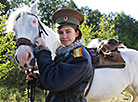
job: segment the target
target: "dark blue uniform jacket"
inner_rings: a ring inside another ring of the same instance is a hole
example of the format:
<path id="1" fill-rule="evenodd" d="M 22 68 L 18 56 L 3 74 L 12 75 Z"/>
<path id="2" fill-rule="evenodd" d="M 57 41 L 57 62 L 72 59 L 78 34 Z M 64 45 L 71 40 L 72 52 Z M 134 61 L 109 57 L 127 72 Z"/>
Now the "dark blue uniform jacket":
<path id="1" fill-rule="evenodd" d="M 36 55 L 37 61 L 38 66 L 40 74 L 40 80 L 45 89 L 46 89 L 50 91 L 50 93 L 46 99 L 47 101 L 45 102 L 86 102 L 86 99 L 83 97 L 74 97 L 76 94 L 84 92 L 85 89 L 90 79 L 92 72 L 92 68 L 91 57 L 85 48 L 86 47 L 80 47 L 82 55 L 78 55 L 76 58 L 74 52 L 75 49 L 71 50 L 67 56 L 61 55 L 63 56 L 56 56 L 55 60 L 53 62 L 51 55 L 52 54 L 48 51 L 41 51 Z M 67 95 L 67 96 L 65 95 L 66 93 Z M 70 96 L 71 95 L 73 96 Z"/>

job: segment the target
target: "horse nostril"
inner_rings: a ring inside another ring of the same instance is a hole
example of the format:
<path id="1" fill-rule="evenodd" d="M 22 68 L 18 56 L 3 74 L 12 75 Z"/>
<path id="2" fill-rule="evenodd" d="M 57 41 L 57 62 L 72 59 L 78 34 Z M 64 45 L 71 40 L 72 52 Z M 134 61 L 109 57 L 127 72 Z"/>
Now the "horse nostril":
<path id="1" fill-rule="evenodd" d="M 36 65 L 35 64 L 35 58 L 32 58 L 29 64 L 32 66 Z"/>
<path id="2" fill-rule="evenodd" d="M 31 58 L 31 53 L 29 53 L 28 58 Z"/>
<path id="3" fill-rule="evenodd" d="M 109 53 L 111 51 L 107 50 L 106 53 Z"/>
<path id="4" fill-rule="evenodd" d="M 22 71 L 24 69 L 21 65 L 20 68 Z"/>
<path id="5" fill-rule="evenodd" d="M 25 69 L 27 66 L 26 62 L 24 65 Z"/>

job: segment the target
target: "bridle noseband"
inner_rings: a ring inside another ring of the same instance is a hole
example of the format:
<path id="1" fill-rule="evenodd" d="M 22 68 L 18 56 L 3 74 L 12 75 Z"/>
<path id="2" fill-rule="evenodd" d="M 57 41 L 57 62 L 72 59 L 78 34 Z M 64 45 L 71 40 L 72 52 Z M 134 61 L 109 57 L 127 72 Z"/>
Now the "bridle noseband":
<path id="1" fill-rule="evenodd" d="M 34 48 L 35 47 L 35 43 L 34 45 L 29 39 L 25 38 L 19 38 L 18 40 L 17 38 L 16 44 L 17 48 L 22 45 L 26 45 L 31 46 Z"/>

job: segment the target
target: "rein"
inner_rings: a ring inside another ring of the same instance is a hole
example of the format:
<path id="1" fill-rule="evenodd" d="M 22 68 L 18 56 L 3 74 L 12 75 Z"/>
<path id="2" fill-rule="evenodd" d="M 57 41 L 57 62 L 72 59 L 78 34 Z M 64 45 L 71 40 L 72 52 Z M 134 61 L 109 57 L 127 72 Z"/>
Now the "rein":
<path id="1" fill-rule="evenodd" d="M 35 83 L 33 79 L 32 81 L 28 81 L 28 89 L 27 87 L 28 93 L 28 102 L 29 102 L 29 98 L 30 100 L 30 102 L 34 102 L 35 96 Z M 36 47 L 36 45 L 32 43 L 29 39 L 25 38 L 19 38 L 18 40 L 17 38 L 16 44 L 17 48 L 22 45 L 26 45 L 30 46 L 34 48 Z M 44 28 L 39 20 L 38 16 L 34 15 L 36 14 L 30 13 L 26 13 L 29 15 L 35 16 L 38 20 L 39 27 L 38 25 L 39 31 L 39 37 L 41 37 L 41 34 L 44 32 L 48 37 L 48 35 Z M 16 21 L 21 17 L 21 13 L 17 16 Z M 30 73 L 28 69 L 27 72 L 28 73 Z M 32 71 L 33 73 L 33 70 Z"/>

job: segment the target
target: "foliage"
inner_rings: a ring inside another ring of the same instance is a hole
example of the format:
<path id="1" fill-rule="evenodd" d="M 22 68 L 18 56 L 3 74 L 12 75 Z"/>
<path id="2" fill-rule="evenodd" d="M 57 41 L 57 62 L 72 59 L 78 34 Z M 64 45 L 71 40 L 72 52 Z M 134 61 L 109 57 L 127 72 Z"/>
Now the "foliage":
<path id="1" fill-rule="evenodd" d="M 131 102 L 131 96 L 128 92 L 124 91 L 124 92 L 121 93 L 123 94 L 120 94 L 114 98 L 107 101 L 103 101 L 106 102 Z"/>
<path id="2" fill-rule="evenodd" d="M 25 79 L 26 76 L 25 76 L 24 72 L 22 72 L 16 69 L 14 69 L 14 73 L 10 73 L 8 77 L 4 80 L 0 80 L 0 102 L 28 102 L 27 84 L 26 80 Z M 35 102 L 44 102 L 45 98 L 45 96 L 44 91 L 40 90 L 41 89 L 36 88 L 35 93 L 36 93 L 35 98 Z"/>
<path id="3" fill-rule="evenodd" d="M 0 3 L 1 3 L 0 6 L 0 16 L 5 15 L 9 9 L 9 2 L 8 4 L 7 0 L 1 0 Z M 2 13 L 1 11 L 2 9 Z M 6 5 L 6 6 L 5 7 L 5 5 Z"/>
<path id="4" fill-rule="evenodd" d="M 61 8 L 67 8 L 68 4 L 68 1 L 66 0 L 40 0 L 39 9 L 39 14 L 38 14 L 41 19 L 41 21 L 47 25 L 47 26 L 52 27 L 53 23 L 52 25 L 52 20 L 51 17 L 52 19 L 52 14 L 57 10 Z"/>
<path id="5" fill-rule="evenodd" d="M 96 30 L 92 30 L 95 29 L 96 26 L 92 24 L 91 23 L 89 27 L 87 24 L 87 22 L 90 20 L 86 17 L 88 16 L 85 16 L 85 20 L 84 22 L 80 27 L 81 30 L 83 34 L 82 38 L 83 38 L 86 45 L 88 45 L 91 40 L 95 38 L 99 38 L 99 39 L 103 40 L 111 38 L 115 38 L 118 39 L 118 37 L 119 36 L 115 35 L 115 25 L 110 17 L 108 17 L 105 15 L 103 15 L 100 19 L 100 21 L 98 25 L 99 26 L 99 30 L 94 31 Z"/>
<path id="6" fill-rule="evenodd" d="M 83 14 L 87 15 L 87 19 L 89 19 L 86 24 L 86 25 L 90 26 L 91 24 L 95 25 L 94 29 L 92 30 L 95 31 L 99 29 L 99 27 L 98 23 L 100 22 L 100 17 L 101 19 L 102 15 L 98 10 L 93 10 L 91 9 L 87 6 L 83 7 L 80 8 L 80 9 L 83 13 Z"/>
<path id="7" fill-rule="evenodd" d="M 73 0 L 69 0 L 67 8 L 70 8 L 79 10 L 77 6 Z"/>
<path id="8" fill-rule="evenodd" d="M 13 33 L 9 34 L 5 33 L 5 28 L 6 24 L 5 24 L 7 16 L 8 15 L 2 15 L 4 16 L 0 16 L 0 22 L 1 20 L 0 25 L 0 79 L 5 77 L 7 76 L 9 71 L 10 71 L 14 68 L 16 68 L 16 65 L 13 59 L 14 59 L 14 55 L 15 51 L 14 52 L 15 46 L 15 42 L 13 40 L 14 36 Z M 3 8 L 3 5 L 1 5 L 1 8 Z M 3 12 L 2 9 L 1 12 Z"/>
<path id="9" fill-rule="evenodd" d="M 85 15 L 85 21 L 80 27 L 81 30 L 83 34 L 83 38 L 87 46 L 91 40 L 95 38 L 105 39 L 112 38 L 116 38 L 122 41 L 126 44 L 126 46 L 133 48 L 138 49 L 138 40 L 137 42 L 138 36 L 138 28 L 137 30 L 138 25 L 138 21 L 137 21 L 131 17 L 126 15 L 123 13 L 117 14 L 111 13 L 111 14 L 107 16 L 103 14 L 102 14 L 97 10 L 92 10 L 88 7 L 82 7 L 79 9 L 76 5 L 73 0 L 40 0 L 39 7 L 39 14 L 38 14 L 42 22 L 44 22 L 47 26 L 52 27 L 52 22 L 51 18 L 53 13 L 57 10 L 61 8 L 71 8 L 76 9 L 87 15 L 86 17 Z M 14 52 L 15 46 L 15 42 L 13 41 L 14 35 L 13 33 L 9 34 L 4 33 L 5 29 L 5 22 L 7 18 L 6 12 L 8 14 L 9 14 L 11 10 L 20 6 L 21 2 L 22 3 L 29 5 L 29 2 L 33 2 L 36 0 L 11 0 L 10 2 L 6 4 L 6 10 L 4 6 L 0 4 L 0 97 L 0 102 L 11 102 L 9 101 L 16 102 L 27 102 L 27 84 L 25 81 L 25 77 L 24 73 L 19 71 L 16 64 L 14 60 L 14 56 L 15 50 Z M 120 96 L 105 102 L 129 102 L 130 100 L 130 96 L 126 93 Z M 45 96 L 42 90 L 36 89 L 36 97 L 35 101 L 38 102 L 43 102 Z M 3 78 L 5 78 L 5 80 L 1 80 Z"/>
<path id="10" fill-rule="evenodd" d="M 115 28 L 117 35 L 118 33 L 119 39 L 120 40 L 125 43 L 126 46 L 127 44 L 127 47 L 137 49 L 138 51 L 138 39 L 137 41 L 138 37 L 138 28 L 137 30 L 138 26 L 138 21 L 137 21 L 129 16 L 125 15 L 122 11 L 119 15 L 118 13 L 117 16 L 116 16 L 114 21 L 115 25 L 116 30 Z"/>
<path id="11" fill-rule="evenodd" d="M 92 35 L 95 33 L 91 30 L 94 29 L 95 26 L 92 24 L 89 26 L 85 24 L 90 20 L 88 20 L 86 15 L 85 14 L 85 19 L 84 23 L 80 26 L 80 29 L 82 33 L 82 38 L 84 39 L 85 45 L 88 45 L 91 40 L 91 39 L 96 38 Z"/>
<path id="12" fill-rule="evenodd" d="M 111 18 L 106 16 L 107 15 L 103 15 L 100 19 L 99 28 L 100 29 L 96 31 L 97 38 L 99 38 L 103 40 L 111 38 L 119 39 L 118 38 L 115 34 L 115 25 Z"/>
<path id="13" fill-rule="evenodd" d="M 4 5 L 0 3 L 0 15 L 6 11 L 2 10 L 5 8 L 5 5 Z"/>

